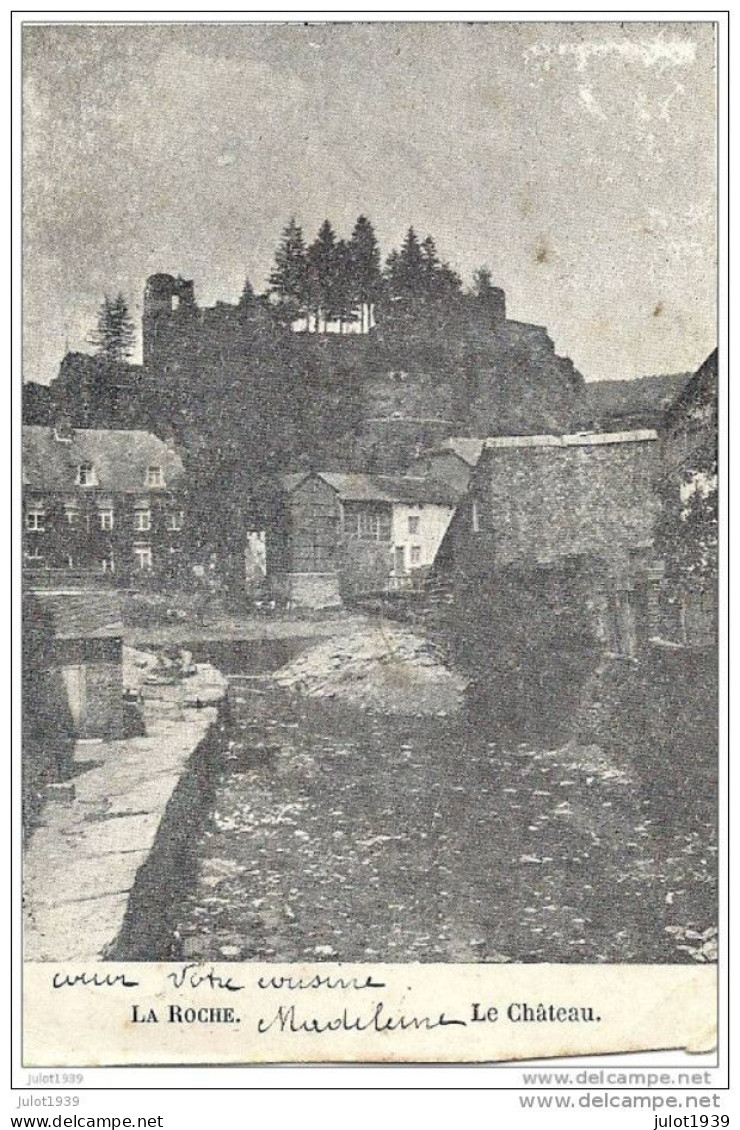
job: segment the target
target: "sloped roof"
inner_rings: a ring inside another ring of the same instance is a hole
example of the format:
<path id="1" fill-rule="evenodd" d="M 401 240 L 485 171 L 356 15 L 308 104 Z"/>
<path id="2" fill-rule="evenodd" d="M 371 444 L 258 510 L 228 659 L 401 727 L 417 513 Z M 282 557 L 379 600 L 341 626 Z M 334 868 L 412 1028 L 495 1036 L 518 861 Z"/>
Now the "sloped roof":
<path id="1" fill-rule="evenodd" d="M 25 628 L 49 628 L 57 639 L 87 639 L 118 638 L 122 636 L 123 628 L 120 597 L 116 593 L 90 591 L 34 593 L 25 597 L 23 603 L 23 615 Z"/>
<path id="2" fill-rule="evenodd" d="M 587 382 L 584 387 L 586 414 L 593 419 L 615 416 L 632 416 L 644 413 L 659 413 L 665 410 L 681 392 L 691 377 L 691 372 L 640 377 L 626 380 Z"/>
<path id="3" fill-rule="evenodd" d="M 332 487 L 343 500 L 350 501 L 376 501 L 393 502 L 394 498 L 381 483 L 379 477 L 365 474 L 333 472 L 320 472 L 319 476 Z"/>
<path id="4" fill-rule="evenodd" d="M 320 478 L 335 490 L 341 500 L 355 502 L 418 503 L 422 502 L 454 505 L 458 496 L 446 485 L 430 477 L 378 475 L 338 472 L 315 472 Z M 291 492 L 311 474 L 307 473 L 283 475 L 281 480 L 285 491 Z"/>
<path id="5" fill-rule="evenodd" d="M 100 489 L 121 492 L 140 492 L 147 489 L 146 474 L 148 466 L 158 466 L 162 468 L 166 488 L 174 487 L 185 473 L 179 455 L 153 434 L 139 430 L 75 429 L 70 442 L 57 441 L 53 427 L 23 426 L 23 481 L 29 488 L 45 491 L 64 491 L 75 487 L 78 466 L 82 463 L 92 463 Z"/>
<path id="6" fill-rule="evenodd" d="M 424 477 L 405 475 L 392 476 L 388 475 L 375 476 L 376 480 L 396 502 L 427 503 L 434 503 L 448 505 L 456 505 L 459 493 L 439 480 L 432 476 Z"/>
<path id="7" fill-rule="evenodd" d="M 665 423 L 670 422 L 685 411 L 687 407 L 698 400 L 714 399 L 716 405 L 718 390 L 718 349 L 715 348 L 682 388 L 668 409 L 665 416 Z"/>

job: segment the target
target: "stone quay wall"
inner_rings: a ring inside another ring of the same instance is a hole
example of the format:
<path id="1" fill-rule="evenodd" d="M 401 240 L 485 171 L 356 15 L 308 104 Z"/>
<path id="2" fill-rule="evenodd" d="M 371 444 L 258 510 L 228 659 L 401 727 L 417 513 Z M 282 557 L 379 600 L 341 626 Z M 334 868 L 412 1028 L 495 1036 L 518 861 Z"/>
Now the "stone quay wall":
<path id="1" fill-rule="evenodd" d="M 226 680 L 210 664 L 201 664 L 191 676 L 176 684 L 140 684 L 141 706 L 147 731 L 144 735 L 120 741 L 77 742 L 74 752 L 73 772 L 58 798 L 47 802 L 26 847 L 24 863 L 24 956 L 27 961 L 167 960 L 177 910 L 194 873 L 192 853 L 209 806 L 213 749 L 227 709 Z"/>

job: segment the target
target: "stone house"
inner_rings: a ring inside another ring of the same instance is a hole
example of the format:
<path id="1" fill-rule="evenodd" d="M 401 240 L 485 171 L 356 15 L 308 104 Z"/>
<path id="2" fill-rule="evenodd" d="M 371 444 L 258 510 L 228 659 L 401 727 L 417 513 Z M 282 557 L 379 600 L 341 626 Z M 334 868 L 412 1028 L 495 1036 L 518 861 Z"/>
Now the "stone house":
<path id="1" fill-rule="evenodd" d="M 441 483 L 412 476 L 372 475 L 334 472 L 288 474 L 282 478 L 282 494 L 276 520 L 267 537 L 267 571 L 278 599 L 317 607 L 338 604 L 343 596 L 420 587 L 433 563 L 452 516 L 457 494 Z"/>
<path id="2" fill-rule="evenodd" d="M 34 584 L 71 572 L 126 585 L 154 572 L 165 576 L 176 572 L 183 562 L 185 515 L 185 472 L 179 455 L 155 435 L 139 430 L 76 429 L 60 424 L 55 427 L 23 426 L 23 541 L 24 575 Z"/>
<path id="3" fill-rule="evenodd" d="M 591 613 L 592 628 L 607 647 L 631 655 L 639 640 L 657 632 L 657 595 L 653 540 L 659 502 L 653 486 L 658 464 L 658 436 L 652 429 L 620 433 L 491 437 L 485 441 L 476 470 L 438 554 L 435 572 L 438 582 L 446 580 L 463 615 L 484 620 L 504 592 L 504 577 L 508 577 L 517 591 L 527 591 L 527 605 L 540 594 L 545 608 L 548 587 L 553 584 L 553 602 L 562 604 L 564 591 Z"/>

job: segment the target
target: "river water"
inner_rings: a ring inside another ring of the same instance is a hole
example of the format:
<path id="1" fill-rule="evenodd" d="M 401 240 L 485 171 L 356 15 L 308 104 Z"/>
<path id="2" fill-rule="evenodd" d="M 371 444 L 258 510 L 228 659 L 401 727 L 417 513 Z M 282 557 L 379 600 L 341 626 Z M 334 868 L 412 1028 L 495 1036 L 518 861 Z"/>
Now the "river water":
<path id="1" fill-rule="evenodd" d="M 276 687 L 263 662 L 256 673 L 231 675 L 231 712 L 218 757 L 213 809 L 204 823 L 191 895 L 182 909 L 172 956 L 197 960 L 635 962 L 698 960 L 714 918 L 713 856 L 705 828 L 659 827 L 652 814 L 653 801 L 623 767 L 615 766 L 597 747 L 549 749 L 486 734 L 468 717 L 373 716 L 331 701 L 300 698 Z"/>

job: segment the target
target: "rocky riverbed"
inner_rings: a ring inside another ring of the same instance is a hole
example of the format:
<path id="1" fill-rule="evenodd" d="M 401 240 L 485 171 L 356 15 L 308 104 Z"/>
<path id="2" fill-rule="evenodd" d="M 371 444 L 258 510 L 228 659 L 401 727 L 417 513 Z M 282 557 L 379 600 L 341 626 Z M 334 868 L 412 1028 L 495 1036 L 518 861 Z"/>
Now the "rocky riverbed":
<path id="1" fill-rule="evenodd" d="M 217 767 L 214 810 L 198 847 L 199 864 L 195 888 L 181 914 L 172 956 L 200 960 L 251 960 L 623 962 L 708 961 L 715 959 L 716 843 L 711 825 L 684 817 L 673 822 L 634 772 L 599 745 L 573 743 L 555 748 L 490 734 L 465 709 L 463 680 L 447 670 L 426 642 L 403 629 L 373 627 L 313 646 L 274 674 L 235 674 L 230 683 L 231 720 Z"/>
<path id="2" fill-rule="evenodd" d="M 429 641 L 407 629 L 382 620 L 366 620 L 350 630 L 317 643 L 273 675 L 278 686 L 311 698 L 334 699 L 350 704 L 361 710 L 420 716 L 434 715 L 440 717 L 459 712 L 464 702 L 466 679 L 446 666 Z"/>

